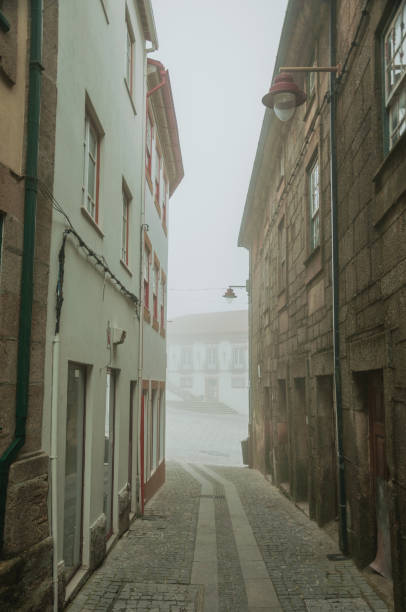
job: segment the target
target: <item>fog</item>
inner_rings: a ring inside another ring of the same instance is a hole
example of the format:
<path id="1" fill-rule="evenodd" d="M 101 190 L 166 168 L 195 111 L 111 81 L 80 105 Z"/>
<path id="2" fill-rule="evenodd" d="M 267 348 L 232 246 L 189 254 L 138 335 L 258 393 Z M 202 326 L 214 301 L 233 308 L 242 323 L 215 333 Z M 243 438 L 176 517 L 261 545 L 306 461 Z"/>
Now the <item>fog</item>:
<path id="1" fill-rule="evenodd" d="M 221 297 L 229 284 L 244 285 L 248 275 L 248 255 L 246 250 L 237 247 L 238 234 L 264 112 L 261 99 L 270 85 L 287 0 L 152 0 L 159 40 L 159 50 L 152 55 L 169 69 L 180 136 L 185 177 L 170 201 L 169 218 L 168 319 L 190 313 L 239 310 L 247 308 L 247 296 L 245 290 L 236 289 L 237 298 L 231 306 Z"/>

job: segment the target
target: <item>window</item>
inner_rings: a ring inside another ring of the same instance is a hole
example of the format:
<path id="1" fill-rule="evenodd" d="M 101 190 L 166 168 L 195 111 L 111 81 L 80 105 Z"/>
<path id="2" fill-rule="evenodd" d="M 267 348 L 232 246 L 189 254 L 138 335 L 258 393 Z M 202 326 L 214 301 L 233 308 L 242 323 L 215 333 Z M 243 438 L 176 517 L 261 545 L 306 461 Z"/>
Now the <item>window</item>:
<path id="1" fill-rule="evenodd" d="M 310 250 L 312 251 L 320 245 L 320 207 L 319 172 L 319 164 L 317 158 L 309 170 L 309 187 L 310 209 Z"/>
<path id="2" fill-rule="evenodd" d="M 123 187 L 122 196 L 123 205 L 122 212 L 122 235 L 121 258 L 122 262 L 128 265 L 128 256 L 129 234 L 129 216 L 130 198 Z"/>
<path id="3" fill-rule="evenodd" d="M 128 13 L 126 16 L 126 82 L 129 92 L 132 97 L 133 94 L 134 72 L 134 50 L 135 44 L 134 36 L 129 17 Z"/>
<path id="4" fill-rule="evenodd" d="M 87 112 L 85 119 L 84 142 L 84 165 L 83 169 L 82 204 L 94 221 L 98 223 L 99 176 L 100 168 L 100 137 L 95 125 Z"/>
<path id="5" fill-rule="evenodd" d="M 245 367 L 245 348 L 242 346 L 238 347 L 233 347 L 232 350 L 232 368 L 235 369 L 244 369 Z"/>
<path id="6" fill-rule="evenodd" d="M 315 93 L 315 81 L 316 73 L 310 71 L 306 73 L 306 92 L 308 101 L 308 105 L 311 104 L 313 97 Z M 315 66 L 316 64 L 315 59 L 315 55 L 313 52 L 313 55 L 309 64 L 307 65 L 311 66 Z"/>
<path id="7" fill-rule="evenodd" d="M 145 308 L 149 309 L 149 295 L 150 273 L 150 266 L 151 252 L 148 246 L 145 242 L 144 249 L 144 269 L 143 273 L 144 279 L 144 304 Z"/>
<path id="8" fill-rule="evenodd" d="M 83 495 L 83 479 L 85 455 L 85 408 L 86 386 L 86 366 L 68 363 L 68 378 L 66 426 L 65 468 L 64 491 L 64 519 L 63 542 L 63 555 L 65 566 L 65 576 L 68 581 L 81 563 L 82 549 L 82 517 Z"/>
<path id="9" fill-rule="evenodd" d="M 161 155 L 158 148 L 156 150 L 156 161 L 155 184 L 155 203 L 157 206 L 159 213 L 160 211 L 160 185 L 161 163 Z"/>
<path id="10" fill-rule="evenodd" d="M 146 120 L 146 167 L 147 177 L 151 178 L 151 170 L 152 148 L 152 135 L 153 131 L 152 120 L 148 110 Z"/>
<path id="11" fill-rule="evenodd" d="M 114 432 L 115 410 L 116 386 L 116 378 L 114 370 L 107 370 L 106 387 L 105 419 L 104 456 L 104 484 L 103 507 L 103 511 L 106 517 L 106 540 L 110 537 L 113 531 L 113 505 L 114 461 Z"/>
<path id="12" fill-rule="evenodd" d="M 391 149 L 406 129 L 406 60 L 405 56 L 406 52 L 406 0 L 403 0 L 400 5 L 384 34 L 384 57 L 385 79 L 385 103 L 388 120 L 388 132 L 389 148 Z"/>
<path id="13" fill-rule="evenodd" d="M 217 347 L 215 346 L 208 346 L 207 349 L 207 367 L 210 369 L 216 369 L 217 367 Z"/>
<path id="14" fill-rule="evenodd" d="M 153 317 L 154 321 L 158 321 L 158 301 L 159 279 L 159 265 L 155 260 L 154 264 L 153 275 L 153 283 L 152 287 L 153 299 Z"/>
<path id="15" fill-rule="evenodd" d="M 183 346 L 181 350 L 181 367 L 184 368 L 192 368 L 192 347 L 190 346 Z"/>

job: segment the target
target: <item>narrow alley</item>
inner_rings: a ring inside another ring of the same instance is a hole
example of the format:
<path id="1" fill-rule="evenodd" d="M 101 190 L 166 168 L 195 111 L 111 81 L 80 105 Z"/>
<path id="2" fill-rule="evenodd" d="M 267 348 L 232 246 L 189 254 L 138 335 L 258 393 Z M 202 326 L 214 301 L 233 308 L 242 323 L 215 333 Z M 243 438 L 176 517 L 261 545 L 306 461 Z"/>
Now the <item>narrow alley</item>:
<path id="1" fill-rule="evenodd" d="M 344 559 L 332 539 L 288 500 L 257 471 L 234 467 L 209 467 L 193 464 L 168 462 L 165 484 L 147 506 L 143 519 L 136 520 L 68 607 L 69 612 L 90 611 L 134 611 L 143 610 L 177 612 L 227 612 L 268 610 L 274 612 L 384 611 L 389 609 L 351 560 Z"/>

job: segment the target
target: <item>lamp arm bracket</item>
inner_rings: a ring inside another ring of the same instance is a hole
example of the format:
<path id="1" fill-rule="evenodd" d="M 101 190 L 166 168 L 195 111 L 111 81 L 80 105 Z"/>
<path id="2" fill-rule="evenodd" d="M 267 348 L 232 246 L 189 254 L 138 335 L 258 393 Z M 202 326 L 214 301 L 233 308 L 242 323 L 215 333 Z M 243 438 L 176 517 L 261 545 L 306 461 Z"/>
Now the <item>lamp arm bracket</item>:
<path id="1" fill-rule="evenodd" d="M 314 66 L 287 67 L 280 67 L 278 72 L 335 72 L 340 75 L 342 67 L 340 63 L 335 66 L 328 66 L 324 67 Z"/>

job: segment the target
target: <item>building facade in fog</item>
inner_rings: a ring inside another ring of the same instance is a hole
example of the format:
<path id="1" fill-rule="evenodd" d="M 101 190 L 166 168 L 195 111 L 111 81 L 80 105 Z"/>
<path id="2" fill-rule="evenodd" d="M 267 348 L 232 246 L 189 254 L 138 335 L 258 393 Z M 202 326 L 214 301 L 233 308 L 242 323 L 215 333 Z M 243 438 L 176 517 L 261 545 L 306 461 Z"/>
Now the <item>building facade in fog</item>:
<path id="1" fill-rule="evenodd" d="M 182 316 L 169 323 L 168 332 L 168 368 L 167 372 L 168 390 L 185 401 L 196 401 L 210 403 L 222 403 L 242 414 L 248 414 L 248 311 L 231 311 L 220 313 L 208 313 Z"/>
<path id="2" fill-rule="evenodd" d="M 158 45 L 150 0 L 51 2 L 44 10 L 41 0 L 0 3 L 0 287 L 1 313 L 0 340 L 2 417 L 0 439 L 1 609 L 47 610 L 64 604 L 97 566 L 164 480 L 167 236 L 169 199 L 184 175 L 169 73 L 160 62 L 146 58 Z M 17 314 L 21 304 L 21 326 Z"/>
<path id="3" fill-rule="evenodd" d="M 170 198 L 183 177 L 183 168 L 176 117 L 169 74 L 162 64 L 156 60 L 148 59 L 147 66 L 147 104 L 146 127 L 145 168 L 145 212 L 142 229 L 143 265 L 143 315 L 142 368 L 143 374 L 140 423 L 141 443 L 140 455 L 143 460 L 141 486 L 142 503 L 146 502 L 162 484 L 165 478 L 165 390 L 166 368 L 166 325 L 169 203 Z"/>
<path id="4" fill-rule="evenodd" d="M 335 24 L 337 60 L 346 70 L 338 79 L 336 127 L 337 143 L 339 320 L 341 380 L 343 412 L 343 456 L 346 498 L 347 533 L 350 552 L 361 568 L 370 565 L 393 581 L 396 610 L 406 610 L 406 469 L 404 460 L 406 439 L 405 371 L 406 331 L 405 283 L 406 239 L 406 139 L 405 0 L 342 1 L 338 2 Z M 266 110 L 238 242 L 250 250 L 251 317 L 250 338 L 252 345 L 250 443 L 252 465 L 267 474 L 322 525 L 338 516 L 333 350 L 330 167 L 330 125 L 329 74 L 308 73 L 294 78 L 308 98 L 289 122 L 281 123 L 271 110 Z M 329 66 L 329 19 L 333 2 L 289 0 L 274 73 L 276 77 L 280 66 Z"/>

